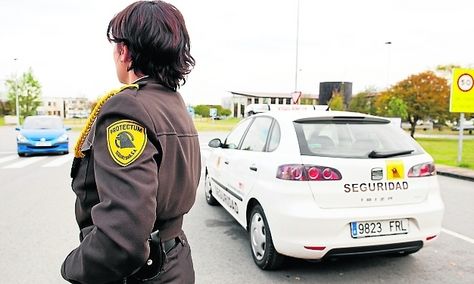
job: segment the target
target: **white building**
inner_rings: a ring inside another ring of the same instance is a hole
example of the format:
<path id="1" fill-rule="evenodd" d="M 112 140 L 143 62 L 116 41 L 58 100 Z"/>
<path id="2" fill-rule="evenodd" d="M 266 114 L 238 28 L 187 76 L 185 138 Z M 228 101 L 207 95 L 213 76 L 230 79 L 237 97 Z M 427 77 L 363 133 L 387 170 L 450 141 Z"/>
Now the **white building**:
<path id="1" fill-rule="evenodd" d="M 42 104 L 37 108 L 37 113 L 41 115 L 56 115 L 60 116 L 64 118 L 86 118 L 89 114 L 91 110 L 90 108 L 91 104 L 87 98 L 71 98 L 49 97 L 42 97 Z"/>
<path id="2" fill-rule="evenodd" d="M 245 92 L 239 92 L 229 91 L 232 95 L 231 97 L 223 101 L 223 107 L 228 108 L 232 111 L 232 117 L 245 117 L 245 107 L 251 104 L 273 104 L 288 105 L 292 104 L 292 93 L 267 93 Z M 312 105 L 316 105 L 318 102 L 318 96 L 311 94 L 302 94 L 299 100 L 300 104 Z"/>

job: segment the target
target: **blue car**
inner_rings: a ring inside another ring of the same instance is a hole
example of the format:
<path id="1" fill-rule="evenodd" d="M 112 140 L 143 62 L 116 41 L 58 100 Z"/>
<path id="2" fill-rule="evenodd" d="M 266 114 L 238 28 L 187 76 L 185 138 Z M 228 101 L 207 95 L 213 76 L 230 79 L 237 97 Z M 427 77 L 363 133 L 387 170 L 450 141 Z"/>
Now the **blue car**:
<path id="1" fill-rule="evenodd" d="M 39 116 L 30 116 L 26 117 L 23 126 L 15 129 L 19 131 L 17 138 L 17 147 L 18 155 L 22 157 L 32 154 L 47 154 L 51 153 L 64 154 L 69 154 L 69 137 L 67 131 L 72 129 L 69 127 L 64 127 L 61 117 L 57 116 L 37 115 Z"/>

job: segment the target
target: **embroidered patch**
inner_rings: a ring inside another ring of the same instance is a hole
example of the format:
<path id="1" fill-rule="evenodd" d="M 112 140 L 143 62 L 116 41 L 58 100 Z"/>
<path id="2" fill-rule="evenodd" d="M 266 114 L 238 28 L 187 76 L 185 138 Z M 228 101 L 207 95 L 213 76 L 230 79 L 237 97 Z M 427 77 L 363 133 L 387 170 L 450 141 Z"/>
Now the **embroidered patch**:
<path id="1" fill-rule="evenodd" d="M 142 153 L 145 147 L 147 141 L 146 130 L 145 128 L 136 122 L 131 120 L 120 120 L 113 123 L 107 127 L 107 143 L 109 152 L 114 161 L 121 166 L 127 166 L 137 159 Z"/>

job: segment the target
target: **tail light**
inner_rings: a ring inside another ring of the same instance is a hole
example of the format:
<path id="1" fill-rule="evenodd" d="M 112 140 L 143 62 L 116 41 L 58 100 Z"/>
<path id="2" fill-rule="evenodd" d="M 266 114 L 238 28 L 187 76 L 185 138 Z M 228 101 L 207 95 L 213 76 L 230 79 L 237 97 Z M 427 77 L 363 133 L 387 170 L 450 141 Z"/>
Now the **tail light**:
<path id="1" fill-rule="evenodd" d="M 416 165 L 410 168 L 410 170 L 408 172 L 408 177 L 420 177 L 431 176 L 436 175 L 436 172 L 434 163 L 430 162 L 428 163 L 424 163 Z"/>
<path id="2" fill-rule="evenodd" d="M 276 178 L 285 180 L 306 181 L 313 181 L 336 180 L 341 180 L 342 176 L 340 172 L 336 169 L 329 167 L 311 165 L 295 164 L 288 164 L 279 166 L 277 171 Z"/>

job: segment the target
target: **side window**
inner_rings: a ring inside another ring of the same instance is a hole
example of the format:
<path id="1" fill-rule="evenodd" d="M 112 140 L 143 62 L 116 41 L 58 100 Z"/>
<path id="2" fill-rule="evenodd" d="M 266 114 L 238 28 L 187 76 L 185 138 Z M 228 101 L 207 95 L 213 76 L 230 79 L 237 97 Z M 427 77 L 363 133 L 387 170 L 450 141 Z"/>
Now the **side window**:
<path id="1" fill-rule="evenodd" d="M 225 141 L 226 148 L 232 149 L 236 149 L 238 146 L 245 131 L 252 120 L 253 119 L 248 119 L 243 121 L 236 126 L 227 137 Z"/>
<path id="2" fill-rule="evenodd" d="M 268 151 L 275 151 L 279 144 L 281 135 L 279 124 L 275 122 L 270 138 L 268 150 Z"/>
<path id="3" fill-rule="evenodd" d="M 259 152 L 263 151 L 266 143 L 272 121 L 272 119 L 268 117 L 257 117 L 253 123 L 250 127 L 245 137 L 241 147 L 242 150 L 255 151 Z"/>

